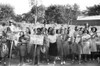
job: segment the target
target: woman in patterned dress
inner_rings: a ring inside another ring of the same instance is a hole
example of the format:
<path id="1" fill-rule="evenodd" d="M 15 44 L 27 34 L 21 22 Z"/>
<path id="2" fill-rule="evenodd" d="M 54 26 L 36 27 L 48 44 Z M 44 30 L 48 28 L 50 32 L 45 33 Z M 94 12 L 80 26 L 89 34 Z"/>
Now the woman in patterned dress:
<path id="1" fill-rule="evenodd" d="M 86 62 L 89 57 L 91 53 L 91 49 L 90 51 L 91 45 L 90 46 L 91 42 L 90 44 L 91 40 L 91 37 L 88 30 L 84 30 L 83 32 L 82 39 L 82 45 L 83 49 L 81 50 L 84 52 L 82 52 L 84 56 L 84 59 Z"/>
<path id="2" fill-rule="evenodd" d="M 35 46 L 34 53 L 35 51 L 34 55 L 35 53 L 34 58 L 34 64 L 39 64 L 40 62 L 40 54 L 41 48 L 42 46 L 38 43 L 33 46 Z M 37 37 L 40 36 L 43 38 L 42 34 L 42 30 L 41 32 L 42 28 L 37 28 L 37 32 L 36 35 Z M 43 40 L 42 38 L 41 40 Z"/>
<path id="3" fill-rule="evenodd" d="M 23 31 L 20 32 L 19 43 L 19 49 L 20 59 L 20 63 L 23 63 L 25 60 L 26 51 L 27 49 L 26 50 L 27 46 L 27 41 L 25 40 L 27 40 Z"/>
<path id="4" fill-rule="evenodd" d="M 11 43 L 12 42 L 11 37 L 12 35 L 11 34 L 12 32 L 10 28 L 8 26 L 7 28 L 7 32 L 6 30 L 7 38 L 7 44 L 9 51 L 8 55 L 9 53 L 8 57 L 10 57 L 10 55 Z"/>
<path id="5" fill-rule="evenodd" d="M 76 59 L 76 55 L 77 57 L 80 53 L 80 48 L 78 47 L 80 47 L 79 43 L 80 41 L 80 37 L 78 27 L 76 25 L 75 30 L 75 31 L 73 35 L 73 41 L 71 42 L 73 42 L 71 46 L 72 53 L 73 61 Z"/>
<path id="6" fill-rule="evenodd" d="M 62 37 L 60 33 L 60 29 L 58 29 L 57 32 L 57 43 L 58 55 L 61 59 L 62 56 Z"/>
<path id="7" fill-rule="evenodd" d="M 2 41 L 1 46 L 1 52 L 0 53 L 2 58 L 3 64 L 6 64 L 6 58 L 8 55 L 8 50 L 7 41 L 7 37 L 5 32 L 4 31 L 2 32 L 1 43 Z"/>
<path id="8" fill-rule="evenodd" d="M 43 31 L 44 35 L 43 33 L 44 39 L 43 40 L 43 44 L 41 48 L 41 60 L 46 61 L 48 64 L 49 62 L 48 63 L 49 59 L 48 56 L 49 58 L 48 53 L 49 45 L 48 32 L 46 28 L 44 28 L 44 33 Z"/>
<path id="9" fill-rule="evenodd" d="M 66 64 L 65 63 L 66 58 L 69 59 L 70 51 L 70 40 L 71 42 L 69 35 L 69 28 L 66 29 L 65 27 L 64 32 L 62 35 L 62 50 L 63 48 L 62 53 L 63 60 L 61 61 L 63 61 L 62 64 Z"/>
<path id="10" fill-rule="evenodd" d="M 95 56 L 95 54 L 93 53 L 97 52 L 97 49 L 96 38 L 98 38 L 97 32 L 97 28 L 96 27 L 92 27 L 91 30 L 92 31 L 91 38 L 91 59 L 94 60 Z"/>
<path id="11" fill-rule="evenodd" d="M 31 31 L 28 26 L 27 28 L 26 26 L 25 36 L 27 43 L 27 49 L 26 47 L 27 51 L 26 55 L 27 61 L 28 62 L 32 59 L 31 50 L 32 44 L 30 44 L 30 37 Z"/>

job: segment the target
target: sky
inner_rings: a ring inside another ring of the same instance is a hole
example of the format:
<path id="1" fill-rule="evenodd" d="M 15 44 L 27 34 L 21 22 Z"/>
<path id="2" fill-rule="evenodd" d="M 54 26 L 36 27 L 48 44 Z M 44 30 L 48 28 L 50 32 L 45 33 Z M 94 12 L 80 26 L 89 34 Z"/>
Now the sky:
<path id="1" fill-rule="evenodd" d="M 62 5 L 67 5 L 68 4 L 73 5 L 75 3 L 79 5 L 81 11 L 82 10 L 86 10 L 86 7 L 92 6 L 96 4 L 100 4 L 100 0 L 38 0 L 38 4 L 40 5 L 41 4 L 46 6 L 47 7 L 51 5 L 57 4 Z M 31 0 L 0 0 L 0 3 L 5 4 L 9 4 L 14 7 L 14 11 L 16 14 L 20 14 L 27 13 L 29 11 L 30 11 L 31 8 L 30 3 Z"/>

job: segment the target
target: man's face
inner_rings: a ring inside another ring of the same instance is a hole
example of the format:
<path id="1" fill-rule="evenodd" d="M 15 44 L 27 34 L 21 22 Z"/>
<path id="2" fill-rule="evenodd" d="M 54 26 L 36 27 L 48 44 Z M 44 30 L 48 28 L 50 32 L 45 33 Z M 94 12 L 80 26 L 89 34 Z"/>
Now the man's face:
<path id="1" fill-rule="evenodd" d="M 9 23 L 9 26 L 12 26 L 13 24 L 14 23 Z"/>

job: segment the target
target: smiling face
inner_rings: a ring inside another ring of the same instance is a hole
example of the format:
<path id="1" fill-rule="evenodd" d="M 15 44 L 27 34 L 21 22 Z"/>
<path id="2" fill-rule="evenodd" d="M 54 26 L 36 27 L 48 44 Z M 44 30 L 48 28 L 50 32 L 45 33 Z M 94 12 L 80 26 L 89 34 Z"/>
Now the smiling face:
<path id="1" fill-rule="evenodd" d="M 20 33 L 20 36 L 23 36 L 24 34 L 24 32 L 22 30 Z"/>
<path id="2" fill-rule="evenodd" d="M 60 29 L 57 29 L 57 34 L 60 34 Z"/>
<path id="3" fill-rule="evenodd" d="M 26 33 L 30 33 L 30 30 L 27 26 L 26 31 Z"/>
<path id="4" fill-rule="evenodd" d="M 91 30 L 93 32 L 97 32 L 97 28 L 96 27 L 92 27 Z"/>

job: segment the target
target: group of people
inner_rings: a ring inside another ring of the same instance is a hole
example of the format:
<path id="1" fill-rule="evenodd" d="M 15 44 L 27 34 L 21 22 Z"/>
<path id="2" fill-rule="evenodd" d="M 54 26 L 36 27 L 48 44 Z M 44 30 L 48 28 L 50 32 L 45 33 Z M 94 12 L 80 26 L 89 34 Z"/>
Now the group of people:
<path id="1" fill-rule="evenodd" d="M 12 27 L 10 27 L 14 24 L 10 23 L 9 26 L 5 27 L 5 29 L 3 29 L 1 34 L 0 35 L 0 57 L 1 61 L 6 62 L 6 58 L 12 58 L 12 55 L 15 54 L 17 58 L 18 55 L 20 59 L 20 63 L 23 64 L 25 62 L 31 62 L 35 64 L 37 64 L 41 61 L 43 61 L 43 59 L 47 62 L 54 61 L 52 62 L 56 63 L 56 60 L 61 60 L 61 64 L 65 64 L 66 59 L 71 59 L 73 61 L 78 60 L 79 62 L 79 64 L 82 60 L 86 61 L 91 59 L 91 60 L 95 59 L 95 57 L 94 53 L 100 51 L 99 46 L 100 46 L 99 37 L 97 34 L 97 29 L 96 27 L 92 27 L 90 28 L 88 24 L 85 24 L 84 27 L 81 27 L 75 26 L 74 32 L 72 36 L 70 36 L 71 31 L 69 27 L 63 29 L 62 26 L 60 29 L 56 29 L 53 27 L 49 27 L 47 30 L 45 27 L 34 29 L 31 30 L 30 27 L 26 27 L 26 30 L 22 30 L 18 32 L 13 32 Z M 41 42 L 34 40 L 36 41 L 32 40 L 36 38 L 35 37 L 33 38 L 32 36 L 40 37 Z M 100 55 L 98 55 L 98 59 L 99 57 Z M 12 38 L 15 37 L 16 35 L 16 38 Z M 3 26 L 4 28 L 4 25 Z"/>

